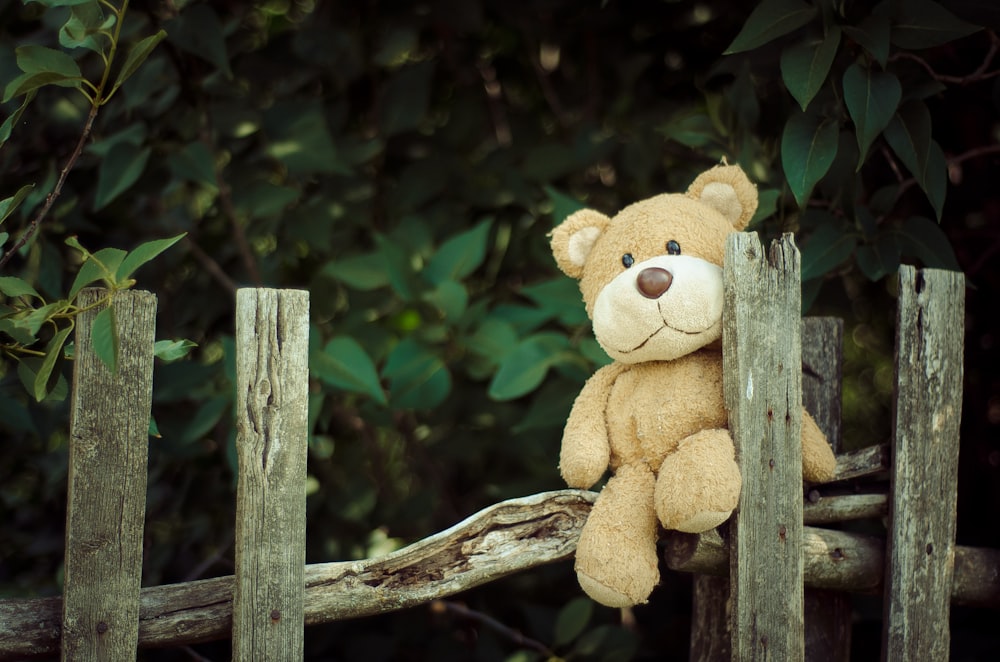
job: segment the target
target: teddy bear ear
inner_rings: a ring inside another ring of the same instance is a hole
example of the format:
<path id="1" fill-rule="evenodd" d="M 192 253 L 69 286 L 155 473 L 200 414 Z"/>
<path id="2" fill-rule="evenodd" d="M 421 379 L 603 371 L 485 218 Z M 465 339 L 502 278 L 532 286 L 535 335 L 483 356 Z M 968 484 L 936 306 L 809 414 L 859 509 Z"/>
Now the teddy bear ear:
<path id="1" fill-rule="evenodd" d="M 756 210 L 758 203 L 757 189 L 739 166 L 732 166 L 724 164 L 713 168 L 699 175 L 688 189 L 687 195 L 717 210 L 732 223 L 737 230 L 744 230 Z"/>
<path id="2" fill-rule="evenodd" d="M 573 278 L 581 278 L 586 261 L 595 243 L 612 220 L 605 215 L 592 209 L 583 209 L 573 213 L 551 231 L 551 247 L 558 266 L 567 275 Z"/>

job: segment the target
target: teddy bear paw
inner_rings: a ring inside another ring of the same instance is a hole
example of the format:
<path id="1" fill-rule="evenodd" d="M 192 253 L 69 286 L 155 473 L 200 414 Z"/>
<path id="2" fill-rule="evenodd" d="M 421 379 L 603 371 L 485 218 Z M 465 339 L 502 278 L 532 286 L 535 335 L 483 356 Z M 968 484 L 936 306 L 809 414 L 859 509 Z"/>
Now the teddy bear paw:
<path id="1" fill-rule="evenodd" d="M 646 603 L 658 580 L 658 576 L 644 577 L 632 577 L 627 586 L 615 587 L 577 570 L 578 581 L 581 587 L 590 598 L 603 605 L 614 608 L 623 608 Z"/>
<path id="2" fill-rule="evenodd" d="M 668 527 L 686 533 L 701 533 L 717 527 L 727 520 L 731 515 L 733 511 L 728 511 L 716 512 L 708 511 L 696 514 Z"/>

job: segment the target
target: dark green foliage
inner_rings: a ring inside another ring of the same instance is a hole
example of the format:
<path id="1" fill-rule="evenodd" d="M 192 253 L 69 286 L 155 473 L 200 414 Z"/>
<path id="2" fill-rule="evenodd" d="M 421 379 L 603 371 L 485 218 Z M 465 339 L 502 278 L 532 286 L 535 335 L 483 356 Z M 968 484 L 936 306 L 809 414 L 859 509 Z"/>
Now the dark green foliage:
<path id="1" fill-rule="evenodd" d="M 593 340 L 575 283 L 556 271 L 545 236 L 557 221 L 584 205 L 610 213 L 642 197 L 685 188 L 695 174 L 725 158 L 743 165 L 759 183 L 762 203 L 753 227 L 767 234 L 796 230 L 803 250 L 804 300 L 848 318 L 847 377 L 848 446 L 882 441 L 891 389 L 891 299 L 885 290 L 900 260 L 964 270 L 989 293 L 999 286 L 988 275 L 1000 207 L 995 174 L 999 62 L 990 61 L 1000 19 L 990 3 L 848 2 L 765 0 L 755 9 L 735 0 L 612 2 L 456 0 L 426 2 L 218 2 L 134 3 L 119 23 L 95 2 L 0 2 L 0 144 L 0 250 L 8 251 L 52 191 L 90 113 L 110 29 L 121 39 L 89 140 L 39 230 L 0 272 L 0 339 L 59 349 L 71 336 L 7 317 L 10 307 L 71 300 L 83 281 L 137 282 L 159 296 L 158 338 L 164 338 L 155 373 L 144 586 L 231 573 L 235 467 L 232 418 L 234 288 L 242 286 L 302 287 L 311 291 L 309 562 L 366 557 L 420 539 L 497 500 L 561 487 L 556 466 L 562 425 L 582 381 L 607 359 Z M 65 398 L 69 366 L 7 355 L 0 364 L 0 596 L 53 594 L 59 590 L 65 487 Z M 670 574 L 632 632 L 621 627 L 616 611 L 584 605 L 568 563 L 477 590 L 457 598 L 567 659 L 686 659 L 687 580 Z M 317 659 L 545 659 L 542 652 L 454 612 L 422 610 L 309 630 L 306 649 Z M 974 391 L 980 417 L 993 396 L 991 376 Z M 206 656 L 225 656 L 220 643 L 204 647 Z M 84 251 L 114 264 L 103 271 Z"/>

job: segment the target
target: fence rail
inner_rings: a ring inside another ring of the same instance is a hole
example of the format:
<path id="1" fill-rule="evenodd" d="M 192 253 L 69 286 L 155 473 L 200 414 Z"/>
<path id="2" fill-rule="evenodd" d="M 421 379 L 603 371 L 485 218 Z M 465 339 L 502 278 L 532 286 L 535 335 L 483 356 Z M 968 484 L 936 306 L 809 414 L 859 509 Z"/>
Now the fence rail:
<path id="1" fill-rule="evenodd" d="M 797 428 L 803 397 L 832 442 L 839 440 L 839 322 L 809 322 L 800 336 L 797 250 L 787 236 L 767 256 L 753 235 L 733 235 L 727 248 L 724 334 L 727 401 L 744 479 L 744 493 L 727 540 L 716 531 L 698 535 L 670 532 L 665 540 L 667 566 L 696 574 L 691 659 L 824 659 L 846 659 L 850 593 L 883 594 L 885 607 L 883 654 L 888 659 L 913 659 L 914 651 L 934 651 L 934 659 L 947 658 L 949 604 L 1000 608 L 1000 550 L 955 546 L 955 487 L 961 396 L 964 279 L 958 273 L 901 269 L 897 349 L 897 401 L 892 442 L 838 455 L 836 482 L 878 475 L 891 477 L 890 492 L 827 497 L 816 489 L 803 501 Z M 64 596 L 53 598 L 0 600 L 0 661 L 61 654 L 65 658 L 134 657 L 137 648 L 173 646 L 233 637 L 234 658 L 302 659 L 303 625 L 374 615 L 426 603 L 517 572 L 571 557 L 596 494 L 578 490 L 561 490 L 498 503 L 443 531 L 386 556 L 358 561 L 304 565 L 308 295 L 302 291 L 240 290 L 237 311 L 238 448 L 240 471 L 236 513 L 237 557 L 235 575 L 140 589 L 142 523 L 155 298 L 144 292 L 117 293 L 114 302 L 121 345 L 120 371 L 113 376 L 89 349 L 85 319 L 77 327 Z M 811 526 L 872 517 L 889 518 L 886 538 Z M 815 658 L 816 641 L 842 640 Z M 820 624 L 814 604 L 827 612 Z"/>

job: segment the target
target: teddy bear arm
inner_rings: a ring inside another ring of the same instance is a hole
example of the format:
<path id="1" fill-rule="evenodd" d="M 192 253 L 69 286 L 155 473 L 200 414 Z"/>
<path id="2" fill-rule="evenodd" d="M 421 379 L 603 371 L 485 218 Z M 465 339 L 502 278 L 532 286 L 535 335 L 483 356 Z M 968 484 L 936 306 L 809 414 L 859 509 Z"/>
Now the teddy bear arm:
<path id="1" fill-rule="evenodd" d="M 802 426 L 802 443 L 803 477 L 806 481 L 818 483 L 829 482 L 835 477 L 836 459 L 825 436 L 809 413 L 803 408 Z"/>
<path id="2" fill-rule="evenodd" d="M 560 471 L 567 484 L 572 487 L 584 489 L 589 488 L 601 478 L 610 463 L 610 448 L 605 411 L 609 394 L 620 371 L 615 363 L 599 370 L 589 378 L 575 400 L 565 427 L 560 455 Z"/>

